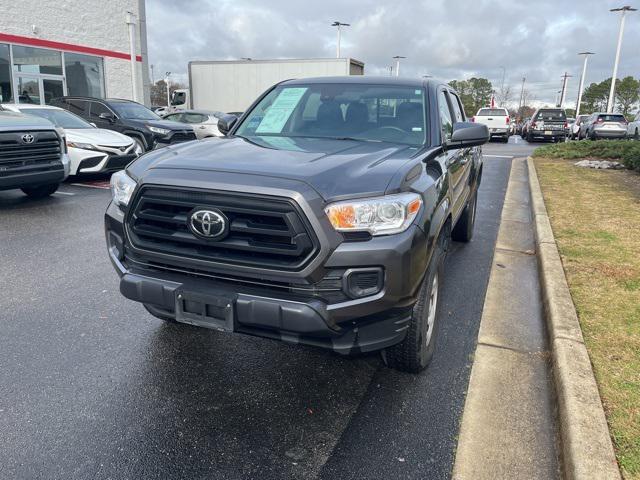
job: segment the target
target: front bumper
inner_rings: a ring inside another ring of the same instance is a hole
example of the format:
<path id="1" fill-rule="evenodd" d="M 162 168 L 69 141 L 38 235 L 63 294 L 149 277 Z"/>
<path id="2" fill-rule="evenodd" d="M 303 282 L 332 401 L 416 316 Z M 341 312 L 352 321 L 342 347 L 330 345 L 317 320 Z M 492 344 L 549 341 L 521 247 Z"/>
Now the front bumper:
<path id="1" fill-rule="evenodd" d="M 124 169 L 130 163 L 139 156 L 135 151 L 135 146 L 132 145 L 124 151 L 120 151 L 117 147 L 109 148 L 105 147 L 104 150 L 94 150 L 80 149 L 71 147 L 69 150 L 69 155 L 71 159 L 71 175 L 75 175 L 86 173 L 113 172 Z"/>
<path id="2" fill-rule="evenodd" d="M 124 217 L 120 210 L 111 203 L 105 215 L 106 236 L 110 258 L 120 277 L 120 290 L 125 297 L 143 303 L 157 316 L 173 318 L 185 323 L 328 348 L 343 354 L 372 351 L 388 347 L 404 339 L 417 293 L 427 264 L 427 239 L 422 229 L 414 225 L 401 234 L 384 237 L 375 237 L 369 241 L 342 243 L 326 257 L 320 268 L 324 271 L 347 271 L 353 268 L 377 268 L 383 272 L 383 285 L 379 292 L 366 297 L 341 299 L 335 303 L 293 287 L 304 284 L 305 279 L 292 279 L 288 285 L 276 281 L 268 282 L 268 275 L 257 273 L 251 277 L 207 276 L 192 273 L 186 266 L 184 271 L 171 270 L 153 265 L 136 262 L 129 254 L 122 222 Z"/>

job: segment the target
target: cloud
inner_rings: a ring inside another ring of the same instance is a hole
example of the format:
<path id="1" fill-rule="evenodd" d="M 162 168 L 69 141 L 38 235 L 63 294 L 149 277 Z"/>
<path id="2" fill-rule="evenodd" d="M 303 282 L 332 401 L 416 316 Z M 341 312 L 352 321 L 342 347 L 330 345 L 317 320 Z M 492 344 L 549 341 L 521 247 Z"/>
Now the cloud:
<path id="1" fill-rule="evenodd" d="M 156 79 L 168 71 L 174 72 L 174 78 L 186 81 L 187 63 L 192 60 L 295 58 L 333 57 L 335 53 L 336 31 L 330 25 L 335 19 L 352 25 L 343 29 L 341 54 L 365 62 L 365 74 L 387 75 L 394 55 L 403 55 L 401 75 L 417 77 L 426 74 L 449 80 L 483 75 L 499 87 L 505 69 L 505 83 L 518 91 L 523 76 L 527 76 L 527 88 L 537 100 L 552 102 L 561 84 L 561 76 L 565 71 L 574 76 L 569 80 L 568 99 L 575 98 L 582 64 L 578 52 L 588 50 L 598 53 L 590 61 L 586 84 L 611 76 L 620 15 L 608 11 L 620 3 L 609 0 L 584 0 L 577 2 L 554 0 L 537 0 L 534 8 L 532 2 L 507 2 L 496 0 L 396 0 L 392 2 L 368 0 L 326 0 L 322 1 L 282 0 L 180 0 L 147 0 L 148 39 L 150 63 L 154 64 Z M 629 75 L 639 77 L 640 53 L 640 12 L 628 15 L 618 77 Z"/>

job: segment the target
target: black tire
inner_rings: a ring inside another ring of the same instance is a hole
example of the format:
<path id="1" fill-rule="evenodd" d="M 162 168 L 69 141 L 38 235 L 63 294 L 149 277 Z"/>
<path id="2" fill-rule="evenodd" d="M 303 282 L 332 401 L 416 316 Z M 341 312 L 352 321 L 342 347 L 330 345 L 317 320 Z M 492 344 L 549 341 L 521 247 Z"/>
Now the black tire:
<path id="1" fill-rule="evenodd" d="M 472 239 L 476 214 L 477 200 L 477 189 L 472 195 L 467 204 L 463 212 L 452 231 L 451 236 L 453 240 L 461 242 L 468 242 Z"/>
<path id="2" fill-rule="evenodd" d="M 503 140 L 503 143 L 507 144 L 509 141 L 509 137 L 505 137 Z"/>
<path id="3" fill-rule="evenodd" d="M 597 138 L 594 131 L 592 131 L 589 135 L 589 139 L 596 142 Z"/>
<path id="4" fill-rule="evenodd" d="M 417 301 L 412 310 L 410 321 L 405 339 L 400 343 L 386 349 L 382 352 L 383 360 L 388 367 L 401 371 L 411 373 L 419 373 L 427 367 L 433 357 L 439 324 L 439 319 L 437 314 L 441 296 L 439 295 L 441 282 L 443 275 L 443 266 L 448 243 L 449 230 L 447 226 L 439 238 L 419 291 Z"/>
<path id="5" fill-rule="evenodd" d="M 48 184 L 35 187 L 27 187 L 21 188 L 22 192 L 31 198 L 38 199 L 46 197 L 51 195 L 57 191 L 59 184 Z"/>
<path id="6" fill-rule="evenodd" d="M 533 143 L 534 139 L 533 141 L 533 136 L 531 134 L 527 133 L 526 140 L 529 143 Z"/>

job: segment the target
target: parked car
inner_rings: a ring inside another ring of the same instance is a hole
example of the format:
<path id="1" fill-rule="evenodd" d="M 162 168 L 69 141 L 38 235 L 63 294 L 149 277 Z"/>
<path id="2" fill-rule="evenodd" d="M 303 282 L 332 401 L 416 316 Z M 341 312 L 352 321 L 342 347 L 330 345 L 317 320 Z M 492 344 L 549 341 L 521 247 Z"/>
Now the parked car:
<path id="1" fill-rule="evenodd" d="M 0 190 L 20 189 L 27 195 L 34 198 L 41 198 L 53 194 L 69 174 L 69 161 L 66 151 L 64 132 L 45 119 L 13 112 L 0 111 Z"/>
<path id="2" fill-rule="evenodd" d="M 505 143 L 507 143 L 511 133 L 509 112 L 506 108 L 480 108 L 476 114 L 472 119 L 473 122 L 483 124 L 487 126 L 490 133 L 491 139 L 499 139 Z"/>
<path id="3" fill-rule="evenodd" d="M 184 123 L 192 126 L 198 139 L 201 139 L 211 137 L 218 137 L 223 135 L 219 131 L 217 126 L 219 119 L 226 115 L 221 112 L 201 110 L 183 110 L 165 115 L 161 118 L 168 120 Z"/>
<path id="4" fill-rule="evenodd" d="M 622 114 L 618 114 L 602 112 L 594 112 L 591 116 L 585 126 L 584 137 L 593 140 L 604 138 L 613 139 L 619 139 L 626 138 L 628 125 L 626 119 Z"/>
<path id="5" fill-rule="evenodd" d="M 640 111 L 635 117 L 633 121 L 629 122 L 627 128 L 627 137 L 636 140 L 640 140 Z"/>
<path id="6" fill-rule="evenodd" d="M 466 122 L 460 98 L 450 86 L 433 80 L 341 76 L 285 81 L 269 89 L 239 121 L 235 116 L 221 119 L 218 127 L 227 136 L 214 142 L 195 142 L 149 153 L 111 177 L 113 197 L 105 216 L 108 253 L 120 277 L 120 290 L 126 298 L 143 303 L 151 314 L 165 320 L 328 348 L 343 354 L 383 350 L 387 365 L 415 373 L 426 367 L 433 354 L 439 322 L 438 302 L 450 239 L 467 241 L 471 240 L 483 164 L 480 146 L 490 139 L 486 125 Z"/>
<path id="7" fill-rule="evenodd" d="M 566 122 L 566 126 L 565 128 L 566 132 L 566 136 L 570 136 L 572 131 L 573 125 L 574 125 L 576 120 L 575 118 L 567 117 Z"/>
<path id="8" fill-rule="evenodd" d="M 526 137 L 527 130 L 531 119 L 530 117 L 526 117 L 523 121 L 521 126 L 520 129 L 520 134 L 521 138 L 525 139 Z"/>
<path id="9" fill-rule="evenodd" d="M 587 121 L 590 115 L 578 115 L 578 116 L 573 124 L 570 129 L 570 139 L 580 139 L 580 133 L 582 125 Z"/>
<path id="10" fill-rule="evenodd" d="M 70 164 L 70 175 L 76 175 L 80 173 L 87 173 L 108 172 L 120 170 L 142 153 L 138 145 L 129 137 L 111 130 L 97 128 L 76 115 L 58 107 L 39 105 L 5 104 L 4 109 L 45 118 L 58 127 L 64 129 Z"/>
<path id="11" fill-rule="evenodd" d="M 172 144 L 196 139 L 193 128 L 187 125 L 162 119 L 143 105 L 129 100 L 115 99 L 103 99 L 88 97 L 65 96 L 52 100 L 51 104 L 66 109 L 90 122 L 94 123 L 97 127 L 116 131 L 132 138 L 144 152 Z"/>
<path id="12" fill-rule="evenodd" d="M 567 128 L 566 115 L 564 110 L 559 108 L 541 108 L 536 110 L 529 123 L 526 130 L 526 141 L 531 142 L 538 140 L 550 140 L 557 142 L 565 139 L 567 135 Z"/>

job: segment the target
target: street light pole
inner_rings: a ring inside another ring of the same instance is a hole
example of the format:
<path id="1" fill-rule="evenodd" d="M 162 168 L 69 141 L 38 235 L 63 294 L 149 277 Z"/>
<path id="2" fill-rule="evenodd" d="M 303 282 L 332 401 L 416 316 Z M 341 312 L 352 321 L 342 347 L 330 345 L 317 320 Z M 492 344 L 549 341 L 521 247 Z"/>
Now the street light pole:
<path id="1" fill-rule="evenodd" d="M 566 72 L 564 72 L 566 73 L 562 76 L 563 80 L 560 99 L 558 107 L 559 106 L 561 109 L 564 102 L 566 93 L 567 82 L 568 78 L 569 78 L 573 77 Z"/>
<path id="2" fill-rule="evenodd" d="M 166 88 L 167 104 L 167 108 L 170 108 L 170 82 L 169 84 L 171 72 L 166 72 L 165 77 Z"/>
<path id="3" fill-rule="evenodd" d="M 396 60 L 396 74 L 397 78 L 399 76 L 400 64 L 400 59 L 404 59 L 407 57 L 403 56 L 395 55 L 397 56 L 391 57 Z"/>
<path id="4" fill-rule="evenodd" d="M 504 87 L 506 72 L 506 68 L 503 66 L 499 67 L 501 68 L 503 72 L 502 77 L 500 95 L 500 106 L 503 106 L 504 100 L 504 96 L 505 90 L 504 92 Z"/>
<path id="5" fill-rule="evenodd" d="M 607 103 L 607 113 L 612 113 L 614 108 L 615 100 L 615 87 L 622 41 L 624 29 L 625 19 L 627 12 L 635 11 L 638 9 L 628 6 L 612 9 L 609 11 L 616 12 L 621 11 L 622 13 L 620 24 L 617 46 L 613 72 L 610 91 Z"/>
<path id="6" fill-rule="evenodd" d="M 332 26 L 336 26 L 337 28 L 337 43 L 336 58 L 340 58 L 340 54 L 341 34 L 341 27 L 344 26 L 350 26 L 350 24 L 346 23 L 342 23 L 338 21 L 334 21 L 331 25 Z"/>
<path id="7" fill-rule="evenodd" d="M 578 115 L 580 114 L 580 110 L 583 92 L 587 66 L 588 58 L 591 55 L 595 53 L 586 51 L 578 54 L 584 56 L 584 60 L 582 72 L 580 79 L 578 96 L 577 101 L 575 117 L 577 119 Z"/>

